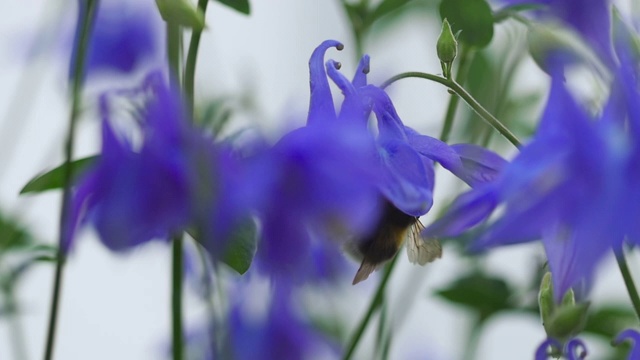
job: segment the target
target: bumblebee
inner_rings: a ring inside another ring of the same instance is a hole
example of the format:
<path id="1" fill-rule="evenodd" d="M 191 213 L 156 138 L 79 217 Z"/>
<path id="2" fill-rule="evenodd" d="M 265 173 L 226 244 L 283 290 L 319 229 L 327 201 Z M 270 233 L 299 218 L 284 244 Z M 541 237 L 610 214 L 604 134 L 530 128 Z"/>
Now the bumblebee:
<path id="1" fill-rule="evenodd" d="M 354 241 L 349 251 L 358 257 L 362 258 L 362 263 L 353 280 L 353 285 L 365 280 L 377 268 L 395 256 L 407 237 L 407 254 L 410 262 L 424 265 L 442 256 L 442 247 L 437 239 L 423 239 L 420 234 L 424 227 L 418 217 L 409 215 L 397 209 L 394 205 L 387 201 L 384 206 L 383 214 L 372 232 L 364 238 Z"/>

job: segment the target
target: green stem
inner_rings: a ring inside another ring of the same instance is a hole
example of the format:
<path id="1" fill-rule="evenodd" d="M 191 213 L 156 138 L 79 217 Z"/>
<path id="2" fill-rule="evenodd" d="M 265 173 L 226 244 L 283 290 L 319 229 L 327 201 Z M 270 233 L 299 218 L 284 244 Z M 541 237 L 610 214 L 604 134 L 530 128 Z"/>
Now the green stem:
<path id="1" fill-rule="evenodd" d="M 202 34 L 202 30 L 197 30 L 193 29 L 192 33 L 185 66 L 184 83 L 184 90 L 188 104 L 188 108 L 193 112 L 194 104 L 194 90 L 195 72 L 200 40 Z M 198 8 L 205 14 L 209 0 L 198 0 Z"/>
<path id="2" fill-rule="evenodd" d="M 171 301 L 172 323 L 172 344 L 173 360 L 182 360 L 184 355 L 184 342 L 182 312 L 182 288 L 183 266 L 183 238 L 181 234 L 174 237 L 172 243 L 172 280 Z M 173 88 L 178 88 L 180 83 L 180 35 L 181 37 L 180 27 L 176 24 L 167 22 L 167 50 L 168 62 L 170 70 L 170 82 Z"/>
<path id="3" fill-rule="evenodd" d="M 483 321 L 475 321 L 470 330 L 467 340 L 462 359 L 465 360 L 472 360 L 477 358 L 476 354 L 479 343 L 482 327 L 483 329 Z"/>
<path id="4" fill-rule="evenodd" d="M 365 315 L 350 340 L 343 360 L 351 359 L 358 344 L 374 312 L 380 307 L 388 281 L 399 257 L 397 253 L 393 260 L 386 266 L 385 272 Z"/>
<path id="5" fill-rule="evenodd" d="M 627 264 L 624 254 L 624 252 L 621 248 L 620 250 L 615 252 L 617 262 L 621 273 L 625 283 L 626 288 L 637 316 L 640 320 L 640 297 Z"/>
<path id="6" fill-rule="evenodd" d="M 168 22 L 166 23 L 167 39 L 167 49 L 168 61 L 170 72 L 170 82 L 174 88 L 177 88 L 180 81 L 180 73 L 179 69 L 180 63 L 180 26 L 174 23 Z"/>
<path id="7" fill-rule="evenodd" d="M 182 290 L 183 268 L 183 240 L 182 236 L 177 236 L 173 239 L 172 246 L 172 331 L 172 340 L 173 360 L 182 360 L 184 357 L 184 341 L 182 311 Z"/>
<path id="8" fill-rule="evenodd" d="M 89 36 L 95 17 L 98 6 L 99 0 L 88 0 L 85 7 L 86 12 L 83 17 L 73 71 L 72 94 L 72 103 L 65 144 L 65 163 L 63 177 L 63 193 L 60 218 L 58 240 L 58 260 L 56 264 L 50 309 L 50 314 L 46 340 L 44 360 L 52 360 L 53 354 L 62 280 L 62 276 L 65 259 L 62 249 L 63 241 L 66 231 L 68 211 L 71 195 L 71 164 L 75 140 L 76 124 L 80 113 L 81 93 L 85 74 L 86 54 L 89 41 Z"/>
<path id="9" fill-rule="evenodd" d="M 383 83 L 381 87 L 385 88 L 391 84 L 401 79 L 408 78 L 421 78 L 436 82 L 448 87 L 461 97 L 478 115 L 501 134 L 516 147 L 520 148 L 522 145 L 518 138 L 496 118 L 479 104 L 463 87 L 459 85 L 456 81 L 428 73 L 418 72 L 406 72 L 395 76 Z"/>
<path id="10" fill-rule="evenodd" d="M 457 107 L 459 100 L 459 96 L 451 96 L 448 104 L 442 131 L 439 138 L 444 142 L 448 142 L 450 133 L 452 129 Z M 468 48 L 463 46 L 462 48 L 455 81 L 462 85 L 465 81 L 471 62 L 469 58 L 469 52 Z"/>

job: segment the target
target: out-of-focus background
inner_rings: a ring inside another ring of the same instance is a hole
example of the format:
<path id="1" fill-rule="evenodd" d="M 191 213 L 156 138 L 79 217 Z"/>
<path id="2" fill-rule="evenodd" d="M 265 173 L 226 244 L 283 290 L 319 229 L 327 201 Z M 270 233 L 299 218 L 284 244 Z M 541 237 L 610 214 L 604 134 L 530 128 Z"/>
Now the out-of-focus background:
<path id="1" fill-rule="evenodd" d="M 344 74 L 352 75 L 356 65 L 355 46 L 344 11 L 337 0 L 253 0 L 251 16 L 244 16 L 214 2 L 209 5 L 196 76 L 196 102 L 202 104 L 215 98 L 242 97 L 244 110 L 235 114 L 236 126 L 256 126 L 275 138 L 282 131 L 303 123 L 308 103 L 308 59 L 313 49 L 325 39 L 338 39 L 346 45 L 342 52 L 330 50 L 327 57 L 341 61 Z M 76 1 L 50 0 L 0 1 L 0 134 L 0 212 L 22 223 L 42 242 L 55 244 L 61 193 L 56 191 L 30 196 L 17 196 L 21 188 L 35 175 L 63 162 L 63 139 L 69 111 L 68 55 L 64 55 L 64 38 L 71 32 L 76 14 Z M 105 250 L 91 231 L 86 231 L 68 260 L 64 276 L 62 302 L 56 347 L 56 359 L 166 359 L 170 341 L 170 246 L 153 242 L 120 257 Z M 393 328 L 391 359 L 460 359 L 464 352 L 474 314 L 433 294 L 473 268 L 473 259 L 461 257 L 456 246 L 446 243 L 442 259 L 423 268 L 409 264 L 404 254 L 390 284 L 388 316 Z M 417 5 L 407 7 L 402 14 L 376 25 L 364 42 L 364 49 L 371 57 L 370 81 L 376 85 L 395 74 L 406 71 L 442 72 L 434 49 L 441 25 L 435 1 L 416 1 Z M 19 317 L 0 318 L 0 359 L 13 359 L 15 341 L 23 341 L 26 359 L 39 358 L 43 352 L 54 265 L 44 262 L 28 270 L 14 294 L 22 309 Z M 527 55 L 525 27 L 511 20 L 496 26 L 494 40 L 483 56 L 491 66 L 504 69 L 518 59 L 509 95 L 531 100 L 505 113 L 532 129 L 545 101 L 548 79 Z M 490 319 L 481 332 L 476 359 L 508 360 L 532 357 L 535 349 L 546 335 L 534 312 L 504 312 Z M 438 137 L 450 94 L 439 84 L 414 79 L 400 81 L 388 89 L 402 119 L 421 133 Z M 531 295 L 525 293 L 544 254 L 539 243 L 494 250 L 485 258 L 487 273 L 506 278 L 523 298 Z M 326 308 L 329 303 L 351 331 L 369 303 L 379 275 L 353 288 L 348 281 L 335 292 L 309 291 L 308 307 Z M 89 83 L 76 149 L 76 157 L 94 154 L 99 150 L 99 125 L 92 102 L 98 92 L 111 87 L 132 85 L 144 75 L 140 72 L 133 79 L 99 78 Z M 595 304 L 615 303 L 629 306 L 621 277 L 611 257 L 603 264 L 590 300 Z M 464 185 L 438 167 L 435 208 L 421 220 L 427 225 Z M 205 322 L 204 306 L 190 290 L 186 295 L 187 328 L 195 328 Z M 609 346 L 604 340 L 585 335 L 593 359 L 598 359 Z M 369 330 L 356 358 L 372 358 L 375 326 Z M 509 159 L 515 152 L 496 133 L 489 146 Z M 453 142 L 467 140 L 461 124 L 454 129 Z M 458 125 L 471 116 L 465 104 L 460 104 Z M 640 274 L 639 257 L 631 255 L 630 264 L 635 274 Z M 525 126 L 517 132 L 524 137 L 528 131 Z M 631 1 L 618 4 L 627 9 Z M 476 72 L 487 71 L 478 64 Z M 24 337 L 15 339 L 18 330 Z"/>

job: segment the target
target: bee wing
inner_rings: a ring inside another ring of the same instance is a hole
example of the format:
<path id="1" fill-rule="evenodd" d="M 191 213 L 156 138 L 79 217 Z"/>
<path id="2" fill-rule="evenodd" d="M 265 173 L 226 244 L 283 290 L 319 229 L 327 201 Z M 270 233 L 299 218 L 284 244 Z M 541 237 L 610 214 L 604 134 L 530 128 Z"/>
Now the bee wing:
<path id="1" fill-rule="evenodd" d="M 353 280 L 352 285 L 356 285 L 356 284 L 365 280 L 366 280 L 373 271 L 376 270 L 376 265 L 370 262 L 369 263 L 366 259 L 364 260 L 363 260 L 361 265 L 356 274 Z"/>
<path id="2" fill-rule="evenodd" d="M 428 239 L 421 237 L 420 232 L 424 228 L 419 221 L 412 227 L 407 244 L 407 254 L 410 262 L 415 264 L 424 265 L 437 259 L 442 257 L 442 248 L 440 243 L 436 238 Z"/>

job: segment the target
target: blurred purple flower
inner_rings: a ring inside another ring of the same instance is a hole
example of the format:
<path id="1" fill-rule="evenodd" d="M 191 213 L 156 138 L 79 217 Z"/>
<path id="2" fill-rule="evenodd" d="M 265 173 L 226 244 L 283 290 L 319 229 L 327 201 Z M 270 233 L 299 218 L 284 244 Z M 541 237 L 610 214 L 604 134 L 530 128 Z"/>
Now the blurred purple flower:
<path id="1" fill-rule="evenodd" d="M 262 238 L 256 255 L 262 268 L 271 274 L 292 277 L 304 277 L 311 263 L 313 241 L 325 241 L 346 234 L 361 234 L 369 228 L 378 215 L 378 193 L 376 187 L 376 159 L 372 156 L 374 147 L 372 140 L 364 131 L 346 126 L 326 126 L 321 124 L 298 129 L 286 135 L 271 149 L 257 158 L 250 187 L 262 193 L 258 197 L 257 210 L 262 226 Z"/>
<path id="2" fill-rule="evenodd" d="M 290 360 L 306 359 L 317 356 L 323 352 L 336 354 L 336 345 L 330 342 L 308 323 L 304 321 L 296 311 L 295 303 L 289 287 L 285 285 L 275 287 L 266 311 L 259 313 L 247 311 L 246 303 L 250 297 L 242 296 L 234 297 L 238 300 L 231 308 L 228 318 L 228 326 L 230 341 L 226 344 L 231 347 L 225 351 L 226 357 L 238 360 L 252 359 L 277 360 Z"/>
<path id="3" fill-rule="evenodd" d="M 617 335 L 616 338 L 611 342 L 615 346 L 621 345 L 620 344 L 625 341 L 631 341 L 633 344 L 631 352 L 629 354 L 628 359 L 631 360 L 636 359 L 640 359 L 640 332 L 635 329 L 626 329 Z"/>
<path id="4" fill-rule="evenodd" d="M 611 64 L 612 62 L 612 52 L 610 35 L 611 31 L 610 25 L 611 11 L 611 7 L 610 0 L 503 0 L 503 2 L 513 5 L 527 3 L 544 5 L 538 12 L 539 15 L 545 17 L 553 17 L 566 23 L 586 39 L 600 56 L 605 60 Z"/>
<path id="5" fill-rule="evenodd" d="M 403 212 L 413 216 L 424 215 L 431 208 L 434 180 L 433 160 L 438 161 L 473 186 L 494 178 L 506 162 L 496 155 L 478 147 L 463 145 L 454 148 L 436 139 L 422 135 L 404 126 L 387 94 L 380 88 L 367 84 L 366 75 L 369 68 L 369 58 L 365 55 L 360 62 L 356 73 L 351 82 L 338 72 L 339 64 L 332 60 L 324 62 L 325 51 L 333 47 L 341 49 L 343 44 L 328 39 L 315 49 L 309 61 L 311 94 L 307 126 L 293 131 L 286 135 L 271 149 L 257 159 L 251 187 L 258 195 L 257 211 L 262 223 L 262 240 L 258 249 L 257 258 L 263 270 L 271 274 L 299 277 L 311 272 L 311 250 L 313 242 L 345 237 L 360 238 L 370 233 L 379 217 L 383 197 Z M 336 113 L 328 79 L 332 79 L 343 92 L 344 98 L 340 112 Z M 369 115 L 373 111 L 377 117 L 379 133 L 376 138 L 367 127 Z"/>
<path id="6" fill-rule="evenodd" d="M 586 347 L 583 341 L 576 338 L 569 340 L 564 346 L 558 341 L 552 338 L 547 338 L 537 349 L 535 355 L 535 360 L 546 360 L 550 358 L 558 358 L 562 354 L 569 360 L 578 360 L 585 359 L 588 353 L 587 352 Z M 550 346 L 554 351 L 550 354 L 548 351 Z"/>
<path id="7" fill-rule="evenodd" d="M 86 56 L 86 68 L 88 74 L 110 71 L 120 73 L 129 73 L 138 69 L 160 55 L 160 46 L 163 35 L 159 16 L 153 5 L 149 0 L 144 6 L 141 1 L 134 4 L 120 0 L 103 0 L 96 11 Z M 70 66 L 70 78 L 73 74 L 76 54 L 78 50 L 79 39 L 88 0 L 78 0 L 78 12 L 72 49 L 72 54 Z"/>
<path id="8" fill-rule="evenodd" d="M 426 236 L 455 236 L 486 219 L 500 203 L 505 205 L 503 214 L 480 233 L 471 246 L 474 251 L 485 250 L 496 246 L 526 242 L 541 238 L 546 251 L 553 280 L 554 296 L 558 303 L 569 288 L 592 280 L 594 270 L 600 259 L 612 249 L 620 249 L 624 235 L 630 232 L 639 211 L 634 199 L 638 198 L 638 167 L 633 165 L 633 159 L 639 157 L 630 145 L 638 146 L 639 137 L 634 141 L 628 139 L 622 128 L 624 116 L 619 105 L 621 97 L 615 90 L 609 105 L 600 118 L 594 121 L 582 110 L 568 92 L 560 78 L 556 76 L 553 80 L 548 102 L 536 135 L 532 142 L 525 147 L 495 182 L 480 187 L 460 196 L 445 215 L 425 230 Z M 637 108 L 638 97 L 629 103 Z"/>
<path id="9" fill-rule="evenodd" d="M 111 250 L 122 251 L 153 239 L 166 239 L 185 230 L 188 225 L 202 232 L 204 245 L 215 255 L 227 234 L 240 218 L 239 203 L 233 196 L 243 192 L 232 189 L 235 164 L 233 157 L 223 149 L 215 146 L 196 129 L 190 126 L 178 92 L 169 88 L 160 73 L 153 73 L 147 77 L 142 88 L 136 92 L 150 97 L 142 111 L 141 133 L 143 142 L 138 149 L 129 141 L 118 135 L 114 130 L 106 94 L 102 96 L 100 103 L 102 119 L 102 152 L 98 161 L 80 180 L 75 189 L 64 245 L 65 252 L 69 249 L 77 226 L 88 221 L 94 225 L 103 243 Z"/>

